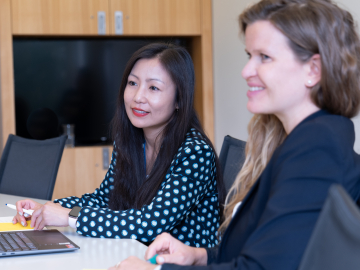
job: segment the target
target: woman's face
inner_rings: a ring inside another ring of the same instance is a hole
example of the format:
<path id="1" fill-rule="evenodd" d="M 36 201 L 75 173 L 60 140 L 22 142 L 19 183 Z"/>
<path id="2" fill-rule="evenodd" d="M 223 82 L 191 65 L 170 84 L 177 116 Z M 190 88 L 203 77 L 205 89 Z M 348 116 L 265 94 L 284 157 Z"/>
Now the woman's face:
<path id="1" fill-rule="evenodd" d="M 127 114 L 132 124 L 138 128 L 143 128 L 145 133 L 149 131 L 159 134 L 165 126 L 173 114 L 176 108 L 176 87 L 166 70 L 162 66 L 157 58 L 151 59 L 141 59 L 136 62 L 128 78 L 126 89 L 125 87 L 124 98 L 125 106 Z"/>
<path id="2" fill-rule="evenodd" d="M 242 72 L 242 76 L 246 80 L 249 87 L 247 94 L 248 98 L 247 109 L 254 114 L 275 114 L 284 124 L 283 120 L 299 119 L 310 114 L 309 108 L 313 109 L 314 105 L 310 98 L 310 90 L 307 86 L 311 73 L 310 67 L 309 63 L 301 63 L 290 48 L 288 44 L 288 39 L 276 28 L 269 21 L 257 21 L 247 27 L 245 32 L 246 46 L 246 50 L 249 56 L 249 60 Z"/>

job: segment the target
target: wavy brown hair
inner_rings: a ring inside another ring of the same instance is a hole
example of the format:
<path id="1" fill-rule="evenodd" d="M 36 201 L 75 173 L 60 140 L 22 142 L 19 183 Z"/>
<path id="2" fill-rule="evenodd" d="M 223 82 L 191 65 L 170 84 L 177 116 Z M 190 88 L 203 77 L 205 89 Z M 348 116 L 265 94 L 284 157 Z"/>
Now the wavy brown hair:
<path id="1" fill-rule="evenodd" d="M 306 64 L 315 54 L 319 54 L 321 59 L 321 81 L 311 88 L 311 98 L 315 105 L 334 114 L 341 115 L 349 118 L 353 117 L 358 113 L 360 104 L 360 44 L 352 15 L 347 11 L 340 8 L 330 0 L 263 0 L 246 9 L 239 17 L 240 28 L 244 36 L 248 25 L 261 20 L 270 22 L 287 37 L 289 46 L 300 61 Z M 244 165 L 237 177 L 227 197 L 225 209 L 225 221 L 219 229 L 223 232 L 231 220 L 232 213 L 235 205 L 244 198 L 250 188 L 262 173 L 276 148 L 283 142 L 287 135 L 280 120 L 274 115 L 254 115 L 248 126 L 249 138 L 246 147 L 246 157 Z"/>

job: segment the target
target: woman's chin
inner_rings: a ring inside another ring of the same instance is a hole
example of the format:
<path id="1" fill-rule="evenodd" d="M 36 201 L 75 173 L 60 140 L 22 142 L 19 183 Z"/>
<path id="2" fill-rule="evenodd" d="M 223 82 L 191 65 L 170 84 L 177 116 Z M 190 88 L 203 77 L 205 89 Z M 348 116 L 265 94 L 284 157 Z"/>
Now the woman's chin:
<path id="1" fill-rule="evenodd" d="M 250 113 L 255 114 L 260 114 L 264 113 L 263 110 L 262 110 L 257 106 L 248 102 L 247 105 L 247 109 Z"/>

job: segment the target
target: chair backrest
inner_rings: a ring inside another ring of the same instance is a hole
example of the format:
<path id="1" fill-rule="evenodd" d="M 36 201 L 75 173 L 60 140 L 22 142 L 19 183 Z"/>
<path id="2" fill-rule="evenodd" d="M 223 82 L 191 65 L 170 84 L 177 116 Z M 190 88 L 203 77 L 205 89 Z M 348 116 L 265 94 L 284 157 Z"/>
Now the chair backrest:
<path id="1" fill-rule="evenodd" d="M 219 159 L 220 161 L 220 165 L 222 170 L 225 187 L 227 194 L 231 187 L 244 162 L 245 158 L 245 148 L 246 142 L 232 137 L 228 135 L 224 137 L 224 139 L 220 153 Z"/>
<path id="2" fill-rule="evenodd" d="M 0 164 L 0 193 L 42 199 L 51 200 L 54 188 L 56 178 L 67 136 L 62 136 L 46 140 L 36 140 L 23 138 L 10 134 L 1 157 Z"/>
<path id="3" fill-rule="evenodd" d="M 329 190 L 329 193 L 319 217 L 302 259 L 299 270 L 316 270 L 320 269 L 333 270 L 343 269 L 350 270 L 360 269 L 360 211 L 355 203 L 343 188 L 339 185 L 332 185 Z"/>

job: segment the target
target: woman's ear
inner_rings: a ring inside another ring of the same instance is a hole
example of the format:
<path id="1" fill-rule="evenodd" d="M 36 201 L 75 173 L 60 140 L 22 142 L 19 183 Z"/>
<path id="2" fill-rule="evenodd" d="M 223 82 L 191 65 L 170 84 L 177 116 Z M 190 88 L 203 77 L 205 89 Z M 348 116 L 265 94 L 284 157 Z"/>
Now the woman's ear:
<path id="1" fill-rule="evenodd" d="M 319 54 L 314 54 L 308 62 L 307 65 L 307 79 L 305 83 L 306 86 L 310 88 L 314 86 L 320 82 L 321 78 L 321 58 Z"/>

